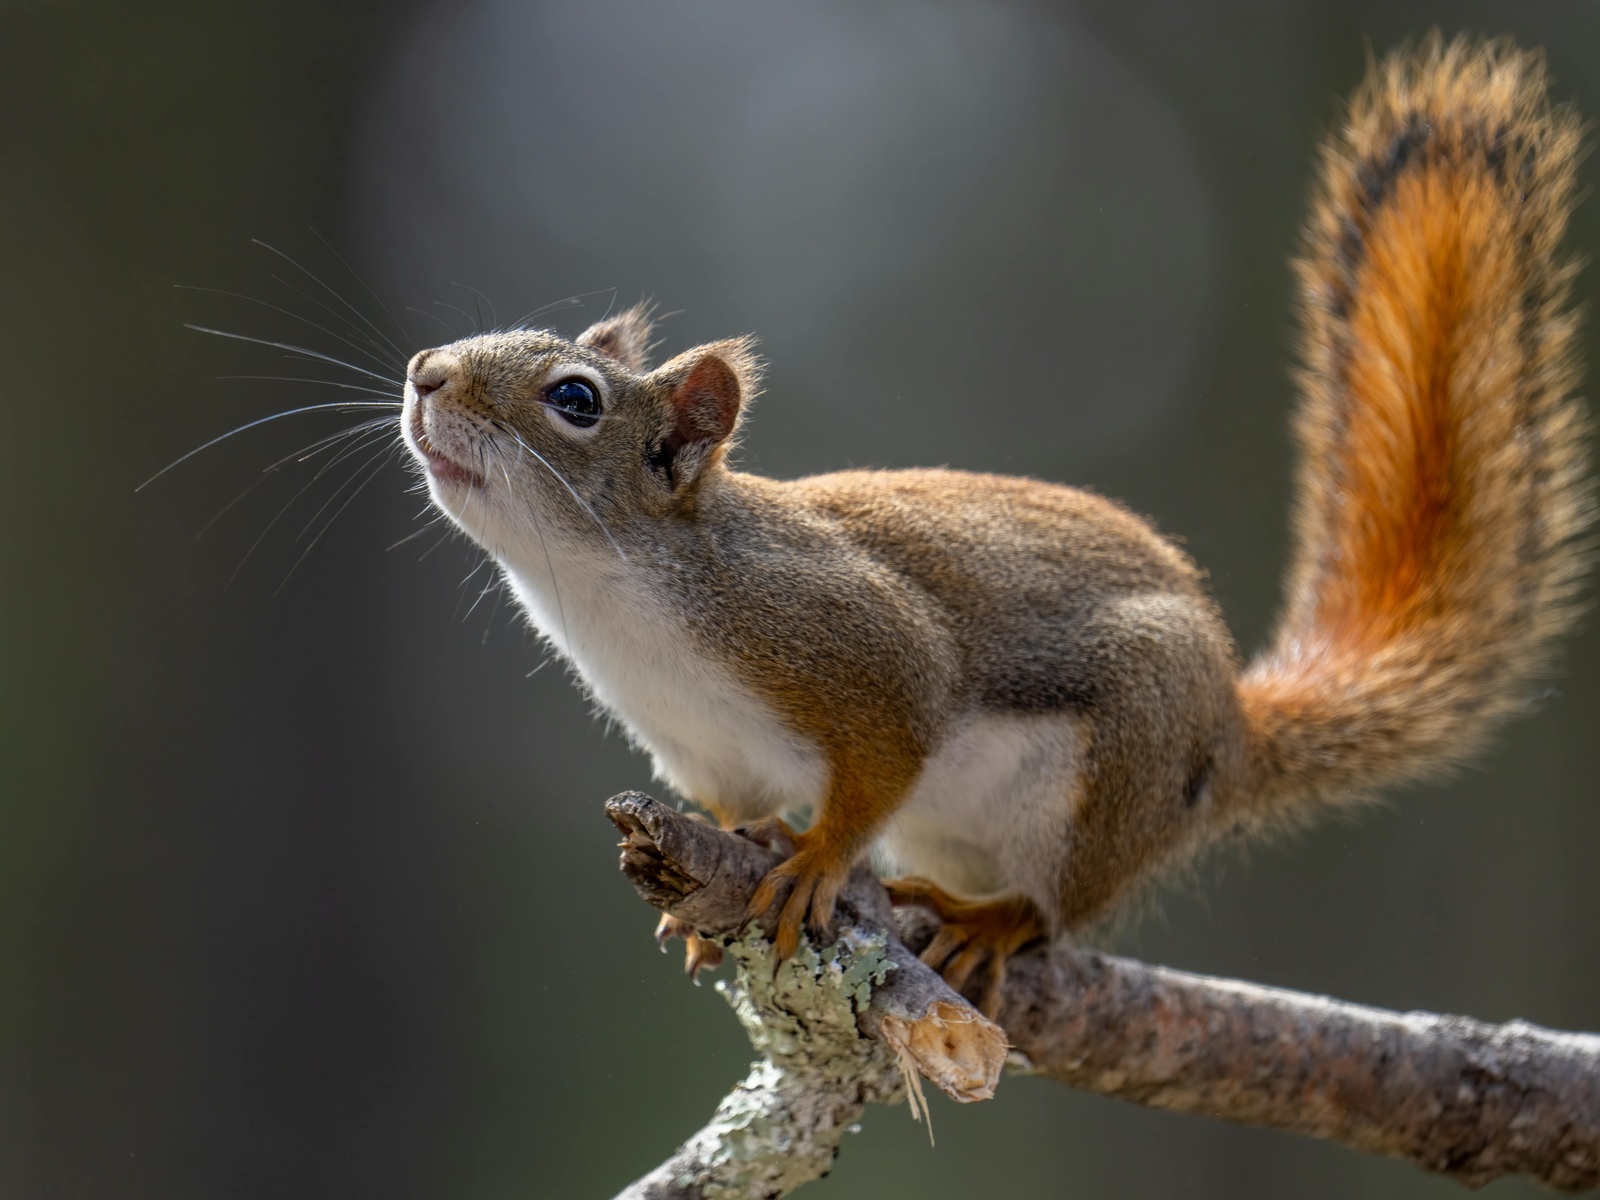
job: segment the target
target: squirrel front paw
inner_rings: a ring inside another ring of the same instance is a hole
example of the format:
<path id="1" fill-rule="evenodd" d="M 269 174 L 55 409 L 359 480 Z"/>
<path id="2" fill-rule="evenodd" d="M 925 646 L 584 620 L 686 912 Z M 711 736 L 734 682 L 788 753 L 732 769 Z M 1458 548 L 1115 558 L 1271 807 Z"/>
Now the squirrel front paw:
<path id="1" fill-rule="evenodd" d="M 837 899 L 852 870 L 853 861 L 816 840 L 813 834 L 798 834 L 784 828 L 797 847 L 794 854 L 769 872 L 750 899 L 746 910 L 747 920 L 762 921 L 781 900 L 774 938 L 775 953 L 780 962 L 785 961 L 797 951 L 803 925 L 818 942 L 825 942 L 830 938 L 832 917 Z"/>

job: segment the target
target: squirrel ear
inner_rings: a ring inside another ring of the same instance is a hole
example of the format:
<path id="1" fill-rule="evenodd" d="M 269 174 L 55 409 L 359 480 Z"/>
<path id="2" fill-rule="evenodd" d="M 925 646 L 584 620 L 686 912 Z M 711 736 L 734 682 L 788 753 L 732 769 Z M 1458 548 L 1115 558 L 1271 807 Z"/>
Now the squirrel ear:
<path id="1" fill-rule="evenodd" d="M 702 346 L 676 357 L 654 373 L 664 384 L 671 410 L 671 421 L 658 446 L 652 449 L 649 464 L 672 487 L 700 475 L 709 463 L 722 456 L 738 424 L 743 407 L 759 392 L 760 367 L 751 338 L 738 338 Z"/>
<path id="2" fill-rule="evenodd" d="M 596 323 L 579 335 L 575 343 L 614 359 L 633 372 L 641 372 L 647 367 L 654 306 L 648 302 L 643 302 L 625 311 Z"/>

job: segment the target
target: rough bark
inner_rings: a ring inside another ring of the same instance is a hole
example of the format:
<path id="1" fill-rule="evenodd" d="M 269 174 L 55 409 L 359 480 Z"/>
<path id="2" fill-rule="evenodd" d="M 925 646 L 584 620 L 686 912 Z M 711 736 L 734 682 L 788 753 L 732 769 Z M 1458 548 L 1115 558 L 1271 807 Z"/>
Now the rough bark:
<path id="1" fill-rule="evenodd" d="M 1011 960 L 1000 1021 L 1017 1065 L 1079 1088 L 1151 1106 L 1327 1138 L 1363 1151 L 1404 1159 L 1473 1188 L 1515 1172 L 1568 1192 L 1600 1188 L 1600 1037 L 1423 1013 L 1402 1014 L 1320 997 L 1160 968 L 1059 944 L 1032 948 Z M 912 1068 L 959 1100 L 990 1096 L 1003 1054 L 997 1030 L 914 956 L 932 930 L 924 913 L 895 926 L 881 888 L 865 872 L 852 881 L 840 905 L 837 946 L 818 954 L 808 946 L 776 975 L 759 930 L 740 936 L 747 898 L 777 857 L 763 847 L 685 816 L 636 792 L 610 800 L 606 809 L 625 835 L 621 867 L 647 901 L 729 944 L 739 970 L 735 984 L 721 984 L 763 1056 L 703 1130 L 660 1168 L 621 1195 L 644 1198 L 777 1197 L 826 1172 L 842 1135 L 868 1100 L 893 1101 L 905 1093 L 897 1081 Z"/>
<path id="2" fill-rule="evenodd" d="M 710 1200 L 714 1197 L 778 1197 L 828 1172 L 840 1141 L 868 1102 L 908 1099 L 916 1113 L 920 1105 L 919 1075 L 963 1103 L 991 1097 L 1006 1056 L 1006 1037 L 900 941 L 884 890 L 868 872 L 857 873 L 839 899 L 835 943 L 818 951 L 808 943 L 780 967 L 760 929 L 743 932 L 747 899 L 779 857 L 769 849 L 691 818 L 636 792 L 609 800 L 606 810 L 623 835 L 621 868 L 646 900 L 725 944 L 738 969 L 733 983 L 719 982 L 716 989 L 731 1003 L 761 1057 L 705 1126 L 661 1166 L 620 1194 L 634 1200 Z"/>
<path id="3" fill-rule="evenodd" d="M 1397 1012 L 1288 991 L 1176 971 L 1060 946 L 1018 956 L 1009 971 L 1000 1024 L 1034 1071 L 1081 1089 L 1157 1107 L 1325 1138 L 1367 1152 L 1397 1157 L 1475 1188 L 1505 1174 L 1525 1174 L 1562 1191 L 1600 1188 L 1600 1036 L 1551 1031 L 1518 1020 L 1497 1026 L 1458 1016 Z"/>
<path id="4" fill-rule="evenodd" d="M 843 1134 L 858 1120 L 867 1101 L 891 1102 L 902 1095 L 903 1076 L 894 1056 L 882 1042 L 858 1032 L 857 993 L 883 974 L 882 938 L 860 940 L 853 930 L 820 957 L 807 945 L 775 974 L 759 932 L 728 947 L 738 967 L 738 981 L 717 986 L 733 1006 L 760 1057 L 718 1107 L 711 1120 L 666 1162 L 620 1194 L 619 1200 L 708 1200 L 714 1197 L 777 1197 L 828 1172 Z"/>

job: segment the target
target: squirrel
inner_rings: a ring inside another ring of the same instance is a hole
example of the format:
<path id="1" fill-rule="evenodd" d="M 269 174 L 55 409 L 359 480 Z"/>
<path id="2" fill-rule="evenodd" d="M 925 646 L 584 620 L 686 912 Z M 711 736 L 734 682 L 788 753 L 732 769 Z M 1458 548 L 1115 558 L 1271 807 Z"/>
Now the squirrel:
<path id="1" fill-rule="evenodd" d="M 1244 666 L 1199 568 L 1146 521 L 1108 498 L 1051 483 L 950 470 L 855 470 L 782 482 L 733 469 L 728 459 L 762 372 L 750 337 L 704 344 L 652 369 L 648 305 L 608 317 L 571 340 L 545 330 L 494 331 L 420 353 L 409 363 L 402 427 L 436 505 L 493 556 L 530 620 L 672 786 L 727 827 L 751 826 L 792 849 L 750 901 L 786 958 L 806 929 L 824 937 L 842 883 L 871 854 L 897 901 L 930 905 L 944 921 L 924 959 L 995 1012 L 1007 958 L 1028 942 L 1082 928 L 1213 841 L 1295 823 L 1462 762 L 1506 716 L 1530 706 L 1533 681 L 1578 613 L 1591 502 L 1569 292 L 1575 269 L 1561 254 L 1582 130 L 1571 108 L 1549 103 L 1543 58 L 1502 41 L 1445 41 L 1437 35 L 1370 67 L 1341 131 L 1325 144 L 1297 270 L 1301 319 L 1298 489 L 1286 608 L 1268 649 Z M 668 920 L 659 932 L 688 935 L 690 972 L 721 953 Z M 815 816 L 802 833 L 781 818 L 808 809 Z"/>

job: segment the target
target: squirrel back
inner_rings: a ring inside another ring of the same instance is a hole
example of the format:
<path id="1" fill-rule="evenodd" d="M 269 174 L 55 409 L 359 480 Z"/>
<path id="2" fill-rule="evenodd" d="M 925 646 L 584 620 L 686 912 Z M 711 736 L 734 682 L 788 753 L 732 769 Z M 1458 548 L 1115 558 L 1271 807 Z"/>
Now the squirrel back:
<path id="1" fill-rule="evenodd" d="M 1572 393 L 1578 379 L 1569 291 L 1575 268 L 1558 250 L 1572 202 L 1581 130 L 1574 112 L 1548 104 L 1543 59 L 1506 43 L 1443 42 L 1435 36 L 1373 69 L 1352 104 L 1346 128 L 1325 147 L 1299 271 L 1303 328 L 1296 543 L 1281 626 L 1270 649 L 1249 667 L 1239 683 L 1254 771 L 1239 806 L 1260 820 L 1294 815 L 1359 797 L 1377 785 L 1424 777 L 1468 756 L 1503 717 L 1526 706 L 1554 639 L 1573 623 L 1592 499 L 1585 473 L 1587 417 Z"/>

